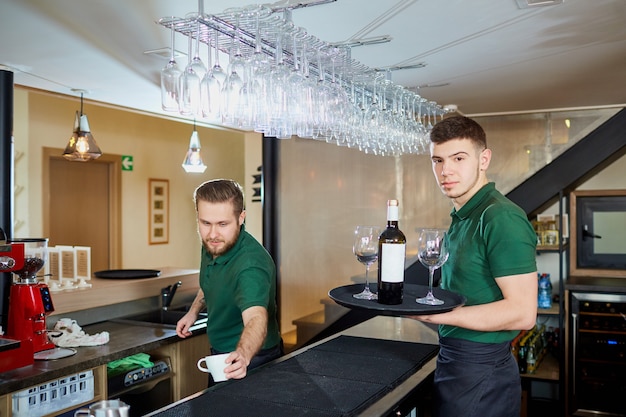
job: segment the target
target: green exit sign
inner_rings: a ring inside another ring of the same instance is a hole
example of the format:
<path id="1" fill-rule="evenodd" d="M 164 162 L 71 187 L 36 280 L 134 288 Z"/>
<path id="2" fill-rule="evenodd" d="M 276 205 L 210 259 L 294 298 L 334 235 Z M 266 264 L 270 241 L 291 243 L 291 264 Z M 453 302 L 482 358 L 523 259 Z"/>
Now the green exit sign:
<path id="1" fill-rule="evenodd" d="M 122 171 L 133 171 L 133 156 L 127 155 L 122 155 L 121 162 L 122 167 Z"/>

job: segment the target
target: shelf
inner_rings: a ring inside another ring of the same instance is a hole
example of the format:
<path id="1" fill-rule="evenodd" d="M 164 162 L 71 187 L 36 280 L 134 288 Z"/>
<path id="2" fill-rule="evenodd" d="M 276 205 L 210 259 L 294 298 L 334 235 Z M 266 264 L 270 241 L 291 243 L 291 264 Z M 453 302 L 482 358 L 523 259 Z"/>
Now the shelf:
<path id="1" fill-rule="evenodd" d="M 541 380 L 559 381 L 559 364 L 558 359 L 548 352 L 544 357 L 540 364 L 534 373 L 530 374 L 521 374 L 521 378 Z"/>
<path id="2" fill-rule="evenodd" d="M 546 246 L 542 245 L 536 247 L 536 251 L 541 253 L 542 252 L 559 252 L 559 247 L 558 245 L 554 246 Z"/>
<path id="3" fill-rule="evenodd" d="M 538 245 L 536 248 L 536 252 L 541 253 L 547 253 L 545 252 L 554 253 L 558 253 L 562 251 L 566 251 L 569 250 L 569 242 L 563 242 L 562 246 L 556 245 Z"/>
<path id="4" fill-rule="evenodd" d="M 537 314 L 540 315 L 553 315 L 558 316 L 560 312 L 559 305 L 558 303 L 553 302 L 552 306 L 548 309 L 542 308 L 538 308 L 537 310 Z"/>

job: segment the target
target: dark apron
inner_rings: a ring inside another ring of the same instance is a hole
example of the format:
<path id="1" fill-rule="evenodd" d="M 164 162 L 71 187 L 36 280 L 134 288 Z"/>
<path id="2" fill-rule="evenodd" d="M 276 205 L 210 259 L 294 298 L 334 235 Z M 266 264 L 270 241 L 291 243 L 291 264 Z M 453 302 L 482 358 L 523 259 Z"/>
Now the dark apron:
<path id="1" fill-rule="evenodd" d="M 440 417 L 519 417 L 521 404 L 521 381 L 517 363 L 511 353 L 509 342 L 494 344 L 478 343 L 460 339 L 441 337 L 440 347 L 434 379 L 435 403 L 435 416 Z"/>

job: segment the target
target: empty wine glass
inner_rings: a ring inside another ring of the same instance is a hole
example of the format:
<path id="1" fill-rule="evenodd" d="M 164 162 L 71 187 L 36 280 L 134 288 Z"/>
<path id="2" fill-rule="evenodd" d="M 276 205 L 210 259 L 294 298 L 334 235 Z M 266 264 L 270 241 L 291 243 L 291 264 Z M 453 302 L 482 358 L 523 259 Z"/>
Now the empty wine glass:
<path id="1" fill-rule="evenodd" d="M 213 29 L 215 48 L 214 46 L 215 52 L 215 62 L 212 68 L 212 72 L 213 76 L 217 79 L 221 86 L 223 85 L 226 79 L 227 75 L 226 73 L 220 65 L 219 34 L 216 26 Z"/>
<path id="2" fill-rule="evenodd" d="M 201 82 L 200 90 L 201 92 L 201 108 L 203 117 L 213 121 L 219 121 L 220 117 L 220 104 L 221 86 L 220 82 L 214 75 L 211 56 L 212 56 L 212 49 L 210 39 L 208 39 L 207 42 L 208 51 L 207 70 Z"/>
<path id="3" fill-rule="evenodd" d="M 195 52 L 191 64 L 192 67 L 197 76 L 202 80 L 207 70 L 200 56 L 200 39 L 202 34 L 201 32 L 200 15 L 194 13 L 193 15 L 196 20 L 196 29 L 195 48 Z"/>
<path id="4" fill-rule="evenodd" d="M 363 291 L 357 294 L 353 294 L 353 297 L 358 299 L 373 300 L 377 300 L 377 294 L 372 292 L 369 287 L 369 278 L 368 278 L 370 266 L 378 260 L 378 244 L 379 236 L 382 231 L 381 227 L 369 226 L 357 226 L 355 230 L 355 238 L 353 246 L 353 252 L 359 262 L 365 265 L 366 269 L 365 278 L 365 287 Z"/>
<path id="5" fill-rule="evenodd" d="M 240 115 L 240 94 L 244 83 L 243 79 L 245 70 L 245 60 L 241 52 L 239 37 L 240 31 L 240 23 L 241 9 L 236 8 L 226 10 L 226 13 L 231 13 L 235 20 L 235 24 L 233 28 L 234 33 L 231 38 L 231 45 L 229 51 L 229 62 L 227 76 L 222 87 L 222 122 L 227 125 L 238 127 L 238 122 Z"/>
<path id="6" fill-rule="evenodd" d="M 183 115 L 193 115 L 197 116 L 201 114 L 200 87 L 200 79 L 193 69 L 192 44 L 192 37 L 189 35 L 188 42 L 188 55 L 189 59 L 188 64 L 180 77 L 179 86 L 180 90 L 179 101 L 179 112 Z"/>
<path id="7" fill-rule="evenodd" d="M 162 109 L 166 111 L 178 111 L 179 93 L 179 80 L 182 73 L 175 59 L 175 30 L 174 23 L 175 17 L 161 19 L 160 22 L 164 24 L 169 21 L 171 28 L 171 51 L 169 60 L 165 67 L 161 71 L 161 87 Z"/>
<path id="8" fill-rule="evenodd" d="M 434 271 L 441 266 L 447 261 L 449 254 L 446 241 L 446 229 L 422 229 L 419 234 L 418 245 L 418 257 L 421 263 L 429 269 L 429 289 L 427 295 L 421 298 L 417 298 L 416 302 L 420 304 L 433 305 L 443 305 L 444 301 L 436 298 L 432 293 Z"/>

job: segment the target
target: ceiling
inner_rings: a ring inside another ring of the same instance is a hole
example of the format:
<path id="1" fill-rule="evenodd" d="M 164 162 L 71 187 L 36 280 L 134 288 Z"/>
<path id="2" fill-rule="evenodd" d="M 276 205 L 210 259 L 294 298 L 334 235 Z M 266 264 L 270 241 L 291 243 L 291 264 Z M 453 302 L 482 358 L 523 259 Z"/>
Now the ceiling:
<path id="1" fill-rule="evenodd" d="M 392 82 L 411 88 L 418 87 L 421 95 L 442 105 L 455 104 L 464 115 L 626 104 L 626 0 L 564 0 L 562 4 L 522 8 L 517 3 L 524 0 L 338 0 L 333 2 L 293 10 L 293 22 L 322 40 L 332 43 L 371 38 L 385 35 L 391 38 L 391 42 L 352 48 L 352 57 L 371 68 L 384 68 L 424 63 L 423 68 L 392 71 Z M 87 90 L 84 98 L 164 115 L 160 107 L 160 71 L 168 59 L 145 51 L 170 47 L 170 31 L 155 22 L 166 15 L 182 17 L 199 9 L 198 0 L 1 0 L 0 5 L 0 68 L 13 70 L 15 84 L 76 96 L 72 89 Z M 219 13 L 231 7 L 250 5 L 252 0 L 210 0 L 203 4 L 205 13 Z M 186 42 L 178 33 L 177 50 L 186 51 Z"/>

